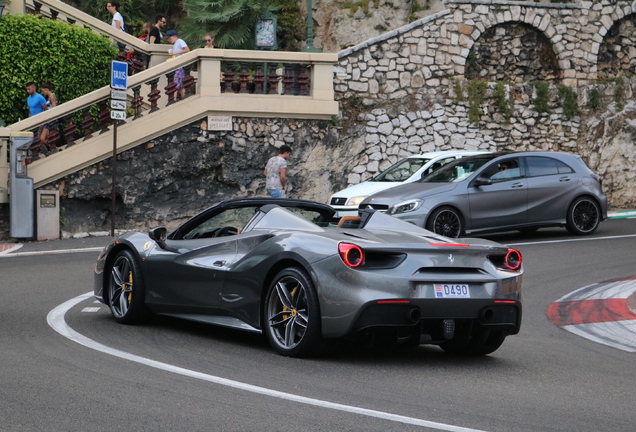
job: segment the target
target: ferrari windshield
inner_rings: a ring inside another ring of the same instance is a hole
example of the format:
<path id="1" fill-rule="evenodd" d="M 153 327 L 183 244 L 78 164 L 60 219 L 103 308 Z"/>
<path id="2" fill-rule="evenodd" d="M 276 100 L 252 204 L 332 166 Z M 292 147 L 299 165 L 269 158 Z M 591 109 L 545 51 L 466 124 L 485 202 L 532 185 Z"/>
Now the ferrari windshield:
<path id="1" fill-rule="evenodd" d="M 373 178 L 369 181 L 378 182 L 402 182 L 408 179 L 427 163 L 432 159 L 429 158 L 408 158 L 397 162 L 386 170 Z"/>
<path id="2" fill-rule="evenodd" d="M 419 182 L 442 183 L 459 182 L 464 180 L 471 176 L 478 169 L 498 155 L 484 155 L 459 159 L 444 166 L 421 179 Z"/>

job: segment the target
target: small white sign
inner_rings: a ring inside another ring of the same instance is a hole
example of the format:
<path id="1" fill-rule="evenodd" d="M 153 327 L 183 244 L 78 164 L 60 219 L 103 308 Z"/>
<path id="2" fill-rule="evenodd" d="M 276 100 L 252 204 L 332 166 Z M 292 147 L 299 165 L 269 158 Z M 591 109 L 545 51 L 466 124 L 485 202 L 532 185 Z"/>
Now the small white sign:
<path id="1" fill-rule="evenodd" d="M 110 115 L 111 119 L 118 120 L 126 120 L 126 111 L 120 111 L 112 110 L 111 112 L 110 110 Z"/>
<path id="2" fill-rule="evenodd" d="M 233 116 L 208 116 L 208 130 L 215 131 L 220 131 L 225 130 L 229 131 L 233 130 Z"/>
<path id="3" fill-rule="evenodd" d="M 125 100 L 112 100 L 111 98 L 111 108 L 115 110 L 126 110 L 127 104 Z"/>
<path id="4" fill-rule="evenodd" d="M 127 93 L 126 91 L 118 90 L 111 90 L 111 99 L 124 100 L 128 99 L 127 98 Z"/>

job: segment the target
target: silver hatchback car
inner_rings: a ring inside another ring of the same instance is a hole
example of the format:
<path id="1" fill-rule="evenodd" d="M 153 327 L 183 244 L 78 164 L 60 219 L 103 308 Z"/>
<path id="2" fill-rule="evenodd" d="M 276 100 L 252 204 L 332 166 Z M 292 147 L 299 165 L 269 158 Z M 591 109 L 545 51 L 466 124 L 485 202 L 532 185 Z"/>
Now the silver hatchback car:
<path id="1" fill-rule="evenodd" d="M 578 235 L 590 234 L 595 231 L 601 221 L 607 219 L 607 197 L 603 194 L 601 180 L 578 155 L 555 152 L 520 152 L 516 153 L 494 153 L 463 158 L 448 164 L 417 182 L 396 187 L 367 197 L 360 205 L 360 209 L 371 208 L 410 222 L 444 236 L 455 238 L 469 234 L 514 230 L 531 233 L 541 227 L 564 226 L 572 233 Z"/>

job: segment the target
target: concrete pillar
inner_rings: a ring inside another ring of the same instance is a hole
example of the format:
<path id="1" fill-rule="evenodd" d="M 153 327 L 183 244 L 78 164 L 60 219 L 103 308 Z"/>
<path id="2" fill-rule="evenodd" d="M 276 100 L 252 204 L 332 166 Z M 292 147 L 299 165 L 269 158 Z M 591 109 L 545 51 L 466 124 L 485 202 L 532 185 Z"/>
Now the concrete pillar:
<path id="1" fill-rule="evenodd" d="M 10 132 L 9 128 L 0 128 L 0 203 L 9 203 L 8 192 L 8 180 L 9 172 L 8 151 L 8 147 L 7 145 Z"/>
<path id="2" fill-rule="evenodd" d="M 221 79 L 221 63 L 220 58 L 211 58 L 201 57 L 199 60 L 198 83 L 198 89 L 197 93 L 203 97 L 214 96 L 221 96 L 221 91 L 220 81 Z"/>

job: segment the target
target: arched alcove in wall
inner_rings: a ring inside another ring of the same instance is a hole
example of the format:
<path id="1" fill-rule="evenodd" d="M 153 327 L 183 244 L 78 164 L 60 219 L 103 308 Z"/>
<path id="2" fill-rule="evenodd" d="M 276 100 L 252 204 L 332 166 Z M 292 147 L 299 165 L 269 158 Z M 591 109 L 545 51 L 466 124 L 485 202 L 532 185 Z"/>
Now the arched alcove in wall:
<path id="1" fill-rule="evenodd" d="M 501 81 L 524 82 L 537 80 L 552 81 L 561 78 L 557 57 L 550 41 L 542 32 L 527 24 L 519 22 L 508 22 L 488 28 L 475 42 L 467 58 L 465 69 L 465 76 L 469 79 L 483 78 L 492 81 Z"/>
<path id="2" fill-rule="evenodd" d="M 598 56 L 598 78 L 601 80 L 616 77 L 623 74 L 632 74 L 636 73 L 636 14 L 632 14 L 615 22 L 613 26 L 607 32 L 599 49 Z"/>

